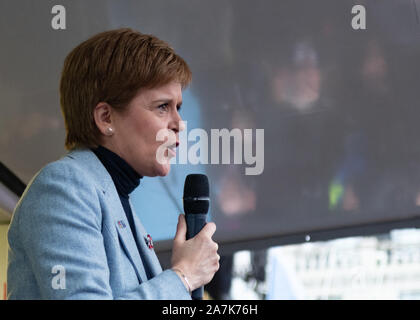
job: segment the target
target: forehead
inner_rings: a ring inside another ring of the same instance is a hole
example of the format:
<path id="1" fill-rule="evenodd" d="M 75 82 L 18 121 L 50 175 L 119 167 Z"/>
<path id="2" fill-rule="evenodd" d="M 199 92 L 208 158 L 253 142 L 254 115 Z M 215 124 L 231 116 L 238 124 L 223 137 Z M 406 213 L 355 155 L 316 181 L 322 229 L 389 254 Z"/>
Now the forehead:
<path id="1" fill-rule="evenodd" d="M 167 84 L 162 86 L 149 89 L 145 88 L 140 90 L 133 100 L 136 100 L 137 102 L 150 103 L 154 101 L 173 100 L 177 102 L 182 101 L 182 93 L 181 84 L 177 82 L 171 82 Z"/>

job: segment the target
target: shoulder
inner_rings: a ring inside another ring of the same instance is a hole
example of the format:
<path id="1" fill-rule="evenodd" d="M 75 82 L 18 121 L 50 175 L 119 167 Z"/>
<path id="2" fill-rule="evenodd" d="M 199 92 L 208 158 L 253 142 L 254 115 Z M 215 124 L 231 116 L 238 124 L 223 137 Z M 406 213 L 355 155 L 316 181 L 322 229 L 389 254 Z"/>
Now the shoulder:
<path id="1" fill-rule="evenodd" d="M 100 189 L 107 185 L 112 181 L 107 172 L 94 153 L 87 149 L 79 149 L 70 152 L 58 160 L 49 163 L 36 173 L 29 183 L 23 195 L 31 190 L 34 191 L 41 187 L 52 186 L 65 185 L 69 188 L 77 188 Z"/>
<path id="2" fill-rule="evenodd" d="M 95 189 L 95 182 L 90 173 L 71 159 L 66 156 L 59 160 L 49 163 L 36 173 L 29 183 L 22 196 L 23 199 L 32 194 L 44 193 L 42 195 L 48 195 L 49 189 L 52 188 L 56 188 L 61 186 L 67 188 L 68 191 L 79 188 L 88 189 Z"/>
<path id="3" fill-rule="evenodd" d="M 73 212 L 82 211 L 86 212 L 88 208 L 93 212 L 100 212 L 100 208 L 98 196 L 102 191 L 101 182 L 97 178 L 105 173 L 103 172 L 95 173 L 95 168 L 99 167 L 94 158 L 90 155 L 83 154 L 73 157 L 74 153 L 70 153 L 60 159 L 47 164 L 39 171 L 35 175 L 28 184 L 15 209 L 13 217 L 18 216 L 20 220 L 24 216 L 39 217 L 42 215 L 55 215 L 60 212 L 72 210 Z"/>

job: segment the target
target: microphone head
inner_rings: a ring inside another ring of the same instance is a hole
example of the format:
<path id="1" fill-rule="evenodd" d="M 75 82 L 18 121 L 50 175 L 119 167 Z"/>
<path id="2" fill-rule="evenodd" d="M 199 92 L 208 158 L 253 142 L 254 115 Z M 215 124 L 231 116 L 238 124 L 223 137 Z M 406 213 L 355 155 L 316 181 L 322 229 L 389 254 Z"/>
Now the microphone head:
<path id="1" fill-rule="evenodd" d="M 203 174 L 189 174 L 185 180 L 183 200 L 184 210 L 185 214 L 207 214 L 209 207 L 209 182 L 207 176 Z"/>

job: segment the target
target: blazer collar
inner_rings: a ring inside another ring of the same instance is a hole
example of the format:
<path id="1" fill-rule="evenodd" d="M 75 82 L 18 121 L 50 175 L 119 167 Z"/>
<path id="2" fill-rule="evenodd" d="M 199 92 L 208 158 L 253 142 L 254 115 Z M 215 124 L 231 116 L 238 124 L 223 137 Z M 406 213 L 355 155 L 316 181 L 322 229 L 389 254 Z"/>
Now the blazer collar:
<path id="1" fill-rule="evenodd" d="M 77 161 L 79 165 L 84 167 L 93 177 L 95 182 L 97 182 L 98 186 L 102 191 L 107 192 L 110 188 L 115 187 L 113 183 L 112 179 L 110 175 L 106 169 L 97 157 L 90 149 L 84 148 L 79 148 L 68 152 L 66 156 Z"/>

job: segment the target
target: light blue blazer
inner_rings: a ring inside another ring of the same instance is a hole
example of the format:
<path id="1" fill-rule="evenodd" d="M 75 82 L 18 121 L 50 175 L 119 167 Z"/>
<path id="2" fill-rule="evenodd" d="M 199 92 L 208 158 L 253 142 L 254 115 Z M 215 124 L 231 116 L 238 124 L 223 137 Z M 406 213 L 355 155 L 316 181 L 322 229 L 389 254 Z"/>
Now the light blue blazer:
<path id="1" fill-rule="evenodd" d="M 148 248 L 144 238 L 147 234 L 132 206 L 137 239 L 139 240 L 140 253 L 137 247 L 118 194 L 110 175 L 94 153 L 88 149 L 75 149 L 59 160 L 49 164 L 39 171 L 29 183 L 14 211 L 8 233 L 9 248 L 7 277 L 8 299 L 191 299 L 182 281 L 174 271 L 170 270 L 163 271 L 154 251 Z"/>

